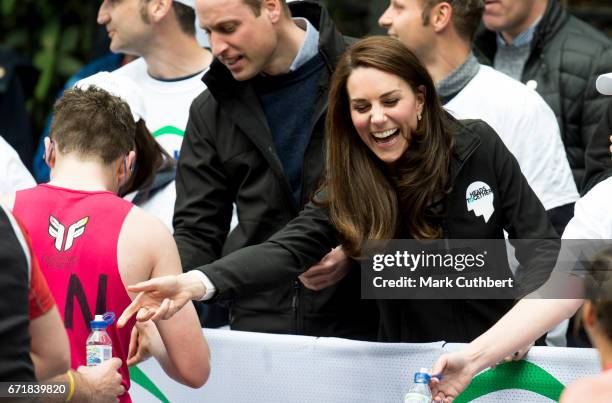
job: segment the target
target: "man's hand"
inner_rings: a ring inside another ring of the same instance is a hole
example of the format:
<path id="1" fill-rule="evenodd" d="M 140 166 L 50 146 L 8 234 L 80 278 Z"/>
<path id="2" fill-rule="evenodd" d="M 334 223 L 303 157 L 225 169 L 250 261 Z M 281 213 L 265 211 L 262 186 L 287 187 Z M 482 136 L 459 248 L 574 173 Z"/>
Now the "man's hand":
<path id="1" fill-rule="evenodd" d="M 90 367 L 80 366 L 75 373 L 75 393 L 73 401 L 78 402 L 118 402 L 117 396 L 121 395 L 126 391 L 121 383 L 122 378 L 118 370 L 121 366 L 122 362 L 119 358 L 114 357 L 110 360 L 106 361 L 99 365 Z"/>
<path id="2" fill-rule="evenodd" d="M 153 342 L 153 338 L 160 338 L 159 333 L 155 325 L 151 320 L 146 322 L 137 322 L 132 330 L 129 346 L 127 361 L 127 366 L 133 366 L 150 358 L 152 354 L 151 349 L 151 345 Z"/>
<path id="3" fill-rule="evenodd" d="M 430 382 L 430 386 L 432 393 L 432 399 L 436 402 L 452 402 L 470 383 L 475 373 L 471 365 L 471 361 L 464 352 L 459 351 L 442 355 L 436 362 L 432 370 L 432 374 L 437 375 L 441 375 L 443 379 L 432 378 Z"/>
<path id="4" fill-rule="evenodd" d="M 186 304 L 193 299 L 197 299 L 204 295 L 206 290 L 197 274 L 189 272 L 178 275 L 158 277 L 133 285 L 127 287 L 128 291 L 133 292 L 140 292 L 137 296 L 121 315 L 117 322 L 118 327 L 123 327 L 135 313 L 137 322 L 143 322 L 151 320 L 169 319 Z"/>
<path id="5" fill-rule="evenodd" d="M 298 277 L 306 288 L 316 291 L 319 291 L 337 283 L 347 275 L 351 267 L 352 262 L 345 254 L 341 246 L 338 246 L 325 255 L 320 262 L 310 268 Z"/>

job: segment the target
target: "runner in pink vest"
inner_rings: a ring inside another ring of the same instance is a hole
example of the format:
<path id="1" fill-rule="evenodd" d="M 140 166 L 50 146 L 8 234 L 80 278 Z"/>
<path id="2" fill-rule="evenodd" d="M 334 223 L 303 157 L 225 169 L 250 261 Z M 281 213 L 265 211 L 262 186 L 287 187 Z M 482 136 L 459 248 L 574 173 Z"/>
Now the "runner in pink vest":
<path id="1" fill-rule="evenodd" d="M 108 312 L 122 312 L 131 301 L 122 281 L 118 265 L 118 242 L 122 227 L 133 205 L 108 191 L 83 191 L 42 184 L 37 187 L 16 192 L 13 212 L 21 221 L 32 238 L 32 245 L 40 261 L 41 266 L 62 317 L 70 340 L 71 368 L 86 365 L 85 343 L 90 331 L 90 323 L 96 314 Z M 106 329 L 112 340 L 114 354 L 123 360 L 128 356 L 130 336 L 133 323 L 119 330 L 114 324 Z M 125 364 L 120 368 L 126 389 L 129 385 L 128 369 Z"/>
<path id="2" fill-rule="evenodd" d="M 134 151 L 136 124 L 140 119 L 137 105 L 133 100 L 136 92 L 130 91 L 129 82 L 99 81 L 96 85 L 112 89 L 108 92 L 99 88 L 68 90 L 56 103 L 50 138 L 45 139 L 46 152 L 45 158 L 51 169 L 51 182 L 18 192 L 2 199 L 22 222 L 31 236 L 33 247 L 62 317 L 70 340 L 72 369 L 86 364 L 86 340 L 90 332 L 90 323 L 95 315 L 113 311 L 118 317 L 136 295 L 126 292 L 127 286 L 149 278 L 182 273 L 177 249 L 172 237 L 163 223 L 115 194 L 127 182 L 135 162 Z M 113 355 L 124 362 L 119 370 L 126 393 L 118 397 L 123 402 L 131 400 L 127 391 L 130 385 L 127 364 L 145 358 L 142 354 L 154 355 L 168 374 L 177 381 L 192 387 L 200 387 L 206 382 L 210 370 L 209 351 L 193 306 L 189 304 L 170 320 L 135 326 L 133 320 L 120 330 L 114 323 L 107 328 L 113 347 Z M 132 110 L 121 98 L 131 100 Z M 120 98 L 109 93 L 121 94 Z M 93 83 L 84 83 L 84 88 Z"/>

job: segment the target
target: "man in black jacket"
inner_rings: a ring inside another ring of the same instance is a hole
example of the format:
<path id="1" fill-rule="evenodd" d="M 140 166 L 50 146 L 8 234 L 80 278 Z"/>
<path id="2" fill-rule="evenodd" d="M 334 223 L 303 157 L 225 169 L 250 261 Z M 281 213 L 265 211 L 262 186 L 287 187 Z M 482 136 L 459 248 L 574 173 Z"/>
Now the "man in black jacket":
<path id="1" fill-rule="evenodd" d="M 601 175 L 585 177 L 585 154 L 599 120 L 604 113 L 606 101 L 595 89 L 595 80 L 598 75 L 609 71 L 612 64 L 612 46 L 607 36 L 567 13 L 556 0 L 500 0 L 493 2 L 487 2 L 483 19 L 484 24 L 490 31 L 485 30 L 477 36 L 475 46 L 499 70 L 525 83 L 540 94 L 554 111 L 560 126 L 562 137 L 577 186 L 583 194 L 602 179 Z M 605 146 L 605 142 L 594 142 L 592 146 L 599 147 Z"/>
<path id="2" fill-rule="evenodd" d="M 177 198 L 174 220 L 175 236 L 184 270 L 208 264 L 233 251 L 265 241 L 298 214 L 317 188 L 323 166 L 323 143 L 328 83 L 337 59 L 346 47 L 345 39 L 335 28 L 327 13 L 318 4 L 306 1 L 287 4 L 282 0 L 201 0 L 196 4 L 201 25 L 208 31 L 215 61 L 203 80 L 209 89 L 193 101 L 177 172 Z M 247 292 L 239 296 L 225 291 L 234 284 L 248 282 L 241 274 L 229 271 L 210 273 L 201 278 L 209 291 L 203 298 L 214 301 L 220 298 L 231 300 L 230 327 L 240 330 L 370 339 L 375 339 L 378 319 L 374 303 L 360 300 L 359 273 L 344 256 L 341 250 L 336 248 L 304 275 L 291 281 L 279 280 L 273 290 L 264 292 Z M 239 226 L 228 235 L 233 202 L 237 205 Z M 343 277 L 342 281 L 315 292 L 303 286 L 319 289 Z"/>

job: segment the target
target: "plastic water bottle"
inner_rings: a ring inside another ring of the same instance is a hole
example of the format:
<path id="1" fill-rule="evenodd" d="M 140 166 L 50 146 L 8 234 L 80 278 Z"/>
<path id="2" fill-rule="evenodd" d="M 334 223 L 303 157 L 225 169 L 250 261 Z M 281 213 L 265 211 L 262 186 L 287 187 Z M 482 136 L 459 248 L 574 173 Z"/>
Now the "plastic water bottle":
<path id="1" fill-rule="evenodd" d="M 94 320 L 90 322 L 91 332 L 86 341 L 86 362 L 87 366 L 94 366 L 99 365 L 112 358 L 112 341 L 106 330 L 107 326 L 109 326 L 113 323 L 115 316 L 113 312 L 102 315 L 95 315 Z"/>
<path id="2" fill-rule="evenodd" d="M 404 398 L 404 403 L 430 403 L 432 398 L 431 393 L 429 387 L 430 376 L 427 371 L 427 368 L 421 368 L 418 372 L 414 374 L 414 381 L 408 392 L 406 394 Z"/>

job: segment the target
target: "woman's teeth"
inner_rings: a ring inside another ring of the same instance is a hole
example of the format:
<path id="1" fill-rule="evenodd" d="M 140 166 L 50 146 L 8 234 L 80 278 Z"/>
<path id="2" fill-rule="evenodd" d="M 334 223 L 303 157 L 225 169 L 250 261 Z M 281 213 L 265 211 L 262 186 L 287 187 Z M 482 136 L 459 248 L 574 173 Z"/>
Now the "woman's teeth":
<path id="1" fill-rule="evenodd" d="M 399 129 L 398 128 L 394 128 L 385 131 L 379 132 L 372 132 L 372 135 L 377 139 L 385 139 L 395 134 Z"/>

